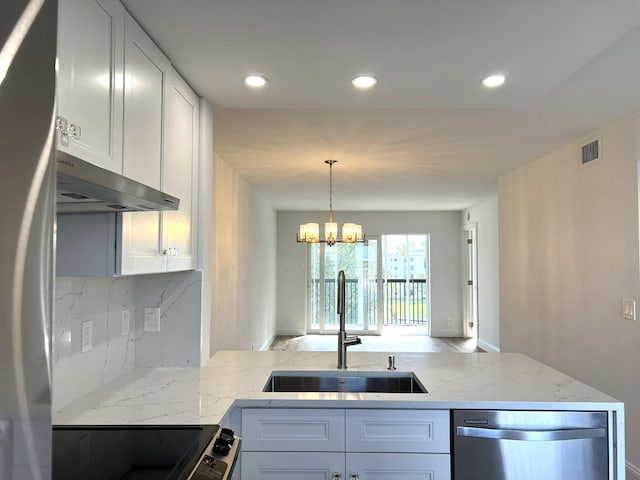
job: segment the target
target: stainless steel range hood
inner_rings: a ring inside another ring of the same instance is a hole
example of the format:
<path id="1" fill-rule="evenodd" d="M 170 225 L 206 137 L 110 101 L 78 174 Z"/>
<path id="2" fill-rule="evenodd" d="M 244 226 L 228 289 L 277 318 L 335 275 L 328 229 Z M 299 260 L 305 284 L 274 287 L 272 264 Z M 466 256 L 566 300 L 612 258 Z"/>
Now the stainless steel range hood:
<path id="1" fill-rule="evenodd" d="M 56 155 L 57 183 L 57 213 L 119 212 L 148 211 L 177 210 L 179 206 L 179 199 L 133 180 L 94 165 L 62 152 L 58 151 Z"/>

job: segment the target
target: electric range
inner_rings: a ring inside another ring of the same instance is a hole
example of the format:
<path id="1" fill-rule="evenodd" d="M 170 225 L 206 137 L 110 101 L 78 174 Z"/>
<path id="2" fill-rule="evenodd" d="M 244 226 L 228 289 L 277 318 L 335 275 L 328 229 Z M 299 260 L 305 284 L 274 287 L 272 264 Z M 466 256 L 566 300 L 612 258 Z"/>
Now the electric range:
<path id="1" fill-rule="evenodd" d="M 53 426 L 53 480 L 228 480 L 231 476 L 240 448 L 241 439 L 231 430 L 214 425 L 192 425 L 170 426 L 165 425 L 123 426 Z"/>

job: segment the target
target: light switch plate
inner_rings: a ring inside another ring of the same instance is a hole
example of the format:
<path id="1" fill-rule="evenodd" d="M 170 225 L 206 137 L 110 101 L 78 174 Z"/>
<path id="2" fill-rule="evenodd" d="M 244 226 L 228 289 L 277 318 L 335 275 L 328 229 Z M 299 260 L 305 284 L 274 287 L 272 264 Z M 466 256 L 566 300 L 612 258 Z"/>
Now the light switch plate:
<path id="1" fill-rule="evenodd" d="M 124 309 L 122 310 L 121 325 L 121 334 L 122 336 L 126 336 L 129 334 L 130 330 L 130 310 L 128 309 Z"/>
<path id="2" fill-rule="evenodd" d="M 144 318 L 144 332 L 160 332 L 160 307 L 145 307 Z"/>
<path id="3" fill-rule="evenodd" d="M 634 299 L 626 298 L 622 298 L 622 318 L 635 321 L 636 319 L 636 303 Z"/>
<path id="4" fill-rule="evenodd" d="M 89 320 L 82 323 L 81 336 L 81 352 L 86 353 L 92 349 L 92 341 L 93 331 L 92 333 L 93 328 L 92 321 Z"/>

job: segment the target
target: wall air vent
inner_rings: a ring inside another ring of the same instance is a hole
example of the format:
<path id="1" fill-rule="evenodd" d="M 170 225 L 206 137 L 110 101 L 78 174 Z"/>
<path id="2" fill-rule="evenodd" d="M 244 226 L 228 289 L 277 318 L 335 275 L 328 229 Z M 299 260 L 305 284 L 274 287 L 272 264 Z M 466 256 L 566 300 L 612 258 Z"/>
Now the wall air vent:
<path id="1" fill-rule="evenodd" d="M 601 139 L 597 138 L 587 143 L 582 145 L 581 150 L 581 165 L 586 166 L 597 160 L 600 160 L 602 155 L 601 148 Z"/>

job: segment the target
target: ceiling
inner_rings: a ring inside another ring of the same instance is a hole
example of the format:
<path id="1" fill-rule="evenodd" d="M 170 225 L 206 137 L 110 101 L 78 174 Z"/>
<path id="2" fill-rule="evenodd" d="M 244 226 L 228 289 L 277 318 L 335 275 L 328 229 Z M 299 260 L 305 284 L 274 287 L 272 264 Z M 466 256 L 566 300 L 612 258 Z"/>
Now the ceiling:
<path id="1" fill-rule="evenodd" d="M 339 160 L 334 169 L 334 206 L 336 210 L 457 210 L 471 206 L 495 191 L 498 177 L 585 135 L 610 121 L 640 109 L 640 0 L 262 0 L 124 0 L 125 5 L 198 93 L 214 105 L 214 149 L 277 210 L 326 210 L 328 201 L 328 168 L 322 161 L 331 158 Z M 376 76 L 380 82 L 371 91 L 356 90 L 349 82 L 360 73 Z M 264 88 L 254 91 L 243 84 L 243 76 L 257 72 L 270 80 Z M 481 85 L 483 77 L 502 72 L 508 79 L 502 88 L 490 90 Z"/>

